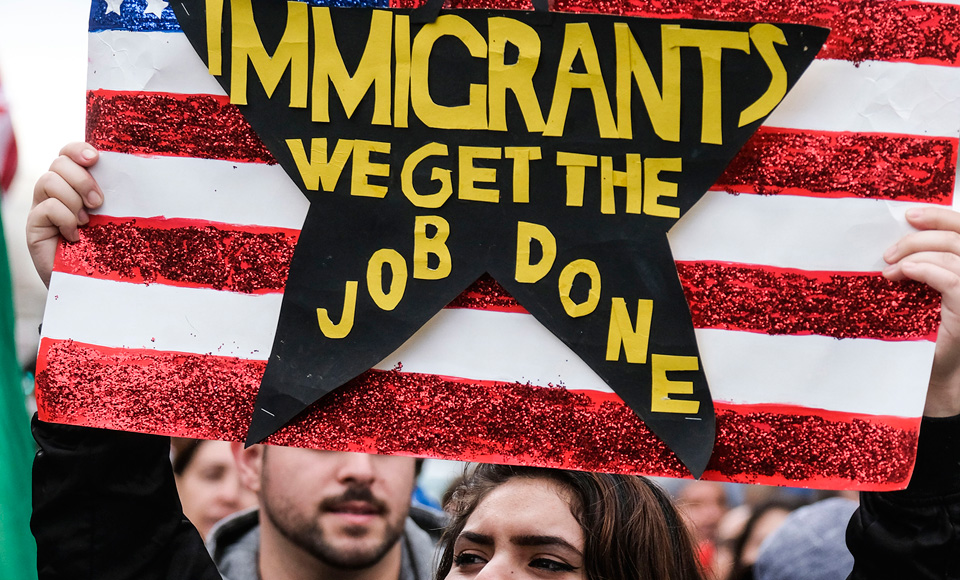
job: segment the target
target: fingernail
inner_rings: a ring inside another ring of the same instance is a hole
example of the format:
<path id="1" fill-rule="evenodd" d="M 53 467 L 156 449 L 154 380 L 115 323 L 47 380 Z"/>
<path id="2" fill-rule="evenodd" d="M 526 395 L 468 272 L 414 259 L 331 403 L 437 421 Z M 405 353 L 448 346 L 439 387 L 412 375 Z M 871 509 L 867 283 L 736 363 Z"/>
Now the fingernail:
<path id="1" fill-rule="evenodd" d="M 102 196 L 99 192 L 95 191 L 91 191 L 88 195 L 87 199 L 88 203 L 91 207 L 97 207 L 101 204 L 103 200 Z"/>
<path id="2" fill-rule="evenodd" d="M 89 148 L 84 148 L 81 153 L 82 157 L 86 160 L 90 161 L 96 158 L 97 154 L 96 150 Z"/>
<path id="3" fill-rule="evenodd" d="M 89 221 L 89 213 L 84 209 L 82 207 L 78 213 L 78 220 L 81 225 L 86 225 Z"/>
<path id="4" fill-rule="evenodd" d="M 923 213 L 922 209 L 918 208 L 910 208 L 905 213 L 906 217 L 910 219 L 916 219 L 921 217 Z"/>

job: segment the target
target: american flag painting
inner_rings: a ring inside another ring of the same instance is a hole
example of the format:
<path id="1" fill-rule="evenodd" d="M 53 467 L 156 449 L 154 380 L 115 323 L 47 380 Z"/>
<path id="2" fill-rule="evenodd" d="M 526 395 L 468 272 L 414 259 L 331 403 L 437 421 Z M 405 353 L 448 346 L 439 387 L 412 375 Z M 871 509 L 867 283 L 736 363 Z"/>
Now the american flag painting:
<path id="1" fill-rule="evenodd" d="M 953 204 L 960 127 L 960 4 L 887 0 L 826 0 L 782 3 L 706 0 L 690 2 L 557 0 L 553 10 L 637 16 L 815 24 L 833 29 L 819 57 L 701 201 L 669 234 L 716 410 L 717 440 L 704 478 L 736 482 L 873 490 L 902 488 L 910 477 L 939 316 L 939 296 L 919 284 L 887 282 L 881 275 L 883 251 L 909 230 L 902 213 L 915 204 Z M 194 52 L 167 3 L 161 0 L 94 0 L 91 7 L 86 139 L 103 152 L 95 171 L 107 201 L 75 244 L 61 245 L 50 288 L 38 366 L 38 403 L 43 420 L 191 437 L 243 440 L 274 336 L 286 276 L 308 204 Z M 676 457 L 579 357 L 533 319 L 491 278 L 481 278 L 391 356 L 325 398 L 266 441 L 275 444 L 684 477 L 690 475 Z M 489 8 L 482 0 L 455 1 L 454 8 Z M 497 2 L 495 7 L 527 9 L 526 3 Z M 358 2 L 348 6 L 411 7 Z"/>

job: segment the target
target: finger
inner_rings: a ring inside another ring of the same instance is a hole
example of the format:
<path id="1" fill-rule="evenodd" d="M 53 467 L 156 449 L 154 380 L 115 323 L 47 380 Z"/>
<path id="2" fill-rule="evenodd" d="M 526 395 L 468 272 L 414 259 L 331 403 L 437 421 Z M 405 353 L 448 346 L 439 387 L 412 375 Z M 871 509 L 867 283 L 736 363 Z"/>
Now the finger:
<path id="1" fill-rule="evenodd" d="M 99 152 L 92 146 L 84 142 L 73 142 L 64 146 L 61 150 L 59 154 L 69 158 L 80 166 L 89 168 L 95 164 L 99 157 Z"/>
<path id="2" fill-rule="evenodd" d="M 909 234 L 900 239 L 895 245 L 888 248 L 883 257 L 885 261 L 892 264 L 904 259 L 911 255 L 923 252 L 939 252 L 960 255 L 960 233 L 950 230 L 932 229 Z"/>
<path id="3" fill-rule="evenodd" d="M 78 228 L 80 224 L 80 217 L 57 199 L 48 199 L 34 207 L 27 216 L 27 241 L 29 246 L 61 235 L 69 241 L 74 242 L 79 240 Z"/>
<path id="4" fill-rule="evenodd" d="M 960 305 L 960 276 L 955 271 L 940 264 L 935 261 L 917 260 L 907 260 L 899 263 L 895 266 L 902 279 L 909 279 L 926 284 L 936 290 L 942 295 L 945 302 L 950 302 L 956 305 Z"/>
<path id="5" fill-rule="evenodd" d="M 45 202 L 59 202 L 59 205 L 78 217 L 80 223 L 84 224 L 89 220 L 84 207 L 84 201 L 76 189 L 59 173 L 50 170 L 39 178 L 35 187 L 34 196 L 34 208 L 44 205 L 46 212 L 55 204 Z"/>
<path id="6" fill-rule="evenodd" d="M 915 279 L 903 271 L 903 264 L 912 264 L 923 263 L 928 264 L 949 272 L 960 278 L 960 258 L 957 254 L 945 252 L 921 252 L 912 254 L 905 259 L 889 266 L 883 270 L 883 275 L 891 280 L 897 281 L 905 279 Z"/>
<path id="7" fill-rule="evenodd" d="M 51 164 L 50 169 L 37 183 L 34 192 L 34 204 L 42 202 L 45 198 L 59 196 L 67 204 L 65 196 L 76 195 L 81 199 L 81 206 L 92 208 L 98 207 L 102 204 L 103 198 L 102 192 L 96 181 L 85 167 L 79 165 L 69 157 L 61 155 Z M 67 189 L 62 188 L 62 184 L 67 184 Z M 60 178 L 61 179 L 53 179 L 52 174 Z"/>
<path id="8" fill-rule="evenodd" d="M 923 230 L 940 230 L 960 233 L 960 213 L 949 208 L 941 207 L 925 207 L 921 208 L 912 208 L 906 212 L 906 218 L 909 223 L 918 229 Z"/>

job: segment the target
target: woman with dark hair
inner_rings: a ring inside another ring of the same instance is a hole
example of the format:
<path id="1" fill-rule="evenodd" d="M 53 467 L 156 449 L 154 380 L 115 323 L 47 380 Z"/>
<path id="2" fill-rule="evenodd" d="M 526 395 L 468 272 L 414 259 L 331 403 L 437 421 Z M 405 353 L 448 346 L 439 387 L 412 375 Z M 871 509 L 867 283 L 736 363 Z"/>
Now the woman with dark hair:
<path id="1" fill-rule="evenodd" d="M 497 465 L 477 465 L 453 492 L 445 507 L 452 519 L 441 540 L 437 579 L 460 580 L 479 576 L 523 578 L 554 578 L 596 580 L 699 580 L 703 578 L 691 537 L 670 499 L 659 487 L 643 477 Z"/>

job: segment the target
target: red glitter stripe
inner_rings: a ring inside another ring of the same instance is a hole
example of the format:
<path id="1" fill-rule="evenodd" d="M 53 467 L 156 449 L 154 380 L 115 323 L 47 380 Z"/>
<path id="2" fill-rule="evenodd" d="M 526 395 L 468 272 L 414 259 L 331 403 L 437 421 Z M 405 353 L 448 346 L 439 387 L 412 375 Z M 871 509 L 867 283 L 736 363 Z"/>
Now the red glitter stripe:
<path id="1" fill-rule="evenodd" d="M 369 371 L 308 409 L 299 419 L 270 438 L 269 443 L 329 449 L 530 464 L 586 470 L 681 476 L 689 475 L 673 454 L 617 397 L 605 393 L 407 373 L 396 371 Z M 217 356 L 110 348 L 43 339 L 38 362 L 37 400 L 42 420 L 201 438 L 243 440 L 265 362 Z M 745 406 L 717 404 L 718 439 L 707 478 L 750 483 L 891 489 L 903 487 L 911 474 L 920 418 L 880 417 L 784 406 Z M 148 385 L 164 385 L 162 392 Z"/>
<path id="2" fill-rule="evenodd" d="M 696 328 L 712 328 L 783 335 L 819 335 L 840 338 L 866 338 L 890 340 L 935 340 L 939 321 L 939 296 L 933 289 L 915 282 L 890 282 L 877 273 L 819 272 L 720 262 L 677 262 L 677 268 Z M 91 223 L 80 231 L 80 242 L 61 245 L 54 268 L 58 272 L 107 280 L 143 284 L 158 283 L 180 287 L 205 288 L 255 294 L 282 293 L 299 233 L 295 230 L 219 224 L 198 220 L 91 217 Z M 496 281 L 485 274 L 447 306 L 451 308 L 524 313 L 525 309 Z"/>
<path id="3" fill-rule="evenodd" d="M 748 142 L 719 179 L 715 188 L 738 193 L 778 194 L 836 198 L 847 197 L 921 202 L 948 205 L 952 203 L 957 159 L 958 139 L 900 135 L 810 131 L 762 127 Z M 275 163 L 237 108 L 229 104 L 226 97 L 169 95 L 153 93 L 122 93 L 95 91 L 88 94 L 88 140 L 102 150 L 147 155 L 163 155 L 208 158 L 246 162 Z M 203 117 L 219 110 L 220 117 Z"/>
<path id="4" fill-rule="evenodd" d="M 224 96 L 112 91 L 98 90 L 87 93 L 87 141 L 102 151 L 147 155 L 158 155 L 275 164 L 275 160 L 236 106 L 229 104 L 229 98 Z"/>
<path id="5" fill-rule="evenodd" d="M 151 218 L 114 218 L 92 215 L 90 223 L 80 230 L 80 241 L 60 244 L 54 269 L 59 272 L 115 281 L 146 284 L 156 283 L 184 287 L 200 287 L 254 294 L 283 292 L 290 264 L 299 235 L 298 230 L 251 226 L 235 226 L 198 220 Z"/>
<path id="6" fill-rule="evenodd" d="M 811 0 L 800 2 L 792 0 L 557 0 L 552 4 L 556 11 L 597 13 L 666 18 L 778 22 L 816 25 L 831 28 L 831 34 L 817 58 L 845 60 L 856 62 L 873 61 L 909 62 L 960 67 L 960 7 L 950 4 L 884 0 Z M 446 6 L 453 8 L 494 8 L 532 10 L 529 0 L 450 0 Z M 391 0 L 391 7 L 406 8 L 419 6 L 420 0 Z"/>
<path id="7" fill-rule="evenodd" d="M 940 295 L 930 287 L 913 281 L 891 282 L 878 273 L 819 272 L 719 262 L 676 262 L 695 328 L 714 328 L 782 335 L 804 335 L 813 334 L 838 338 L 867 338 L 889 340 L 935 340 L 939 323 Z"/>
<path id="8" fill-rule="evenodd" d="M 958 139 L 900 135 L 813 131 L 761 127 L 740 151 L 713 188 L 737 193 L 795 195 L 832 198 L 852 197 L 929 203 L 952 205 L 957 160 Z"/>

